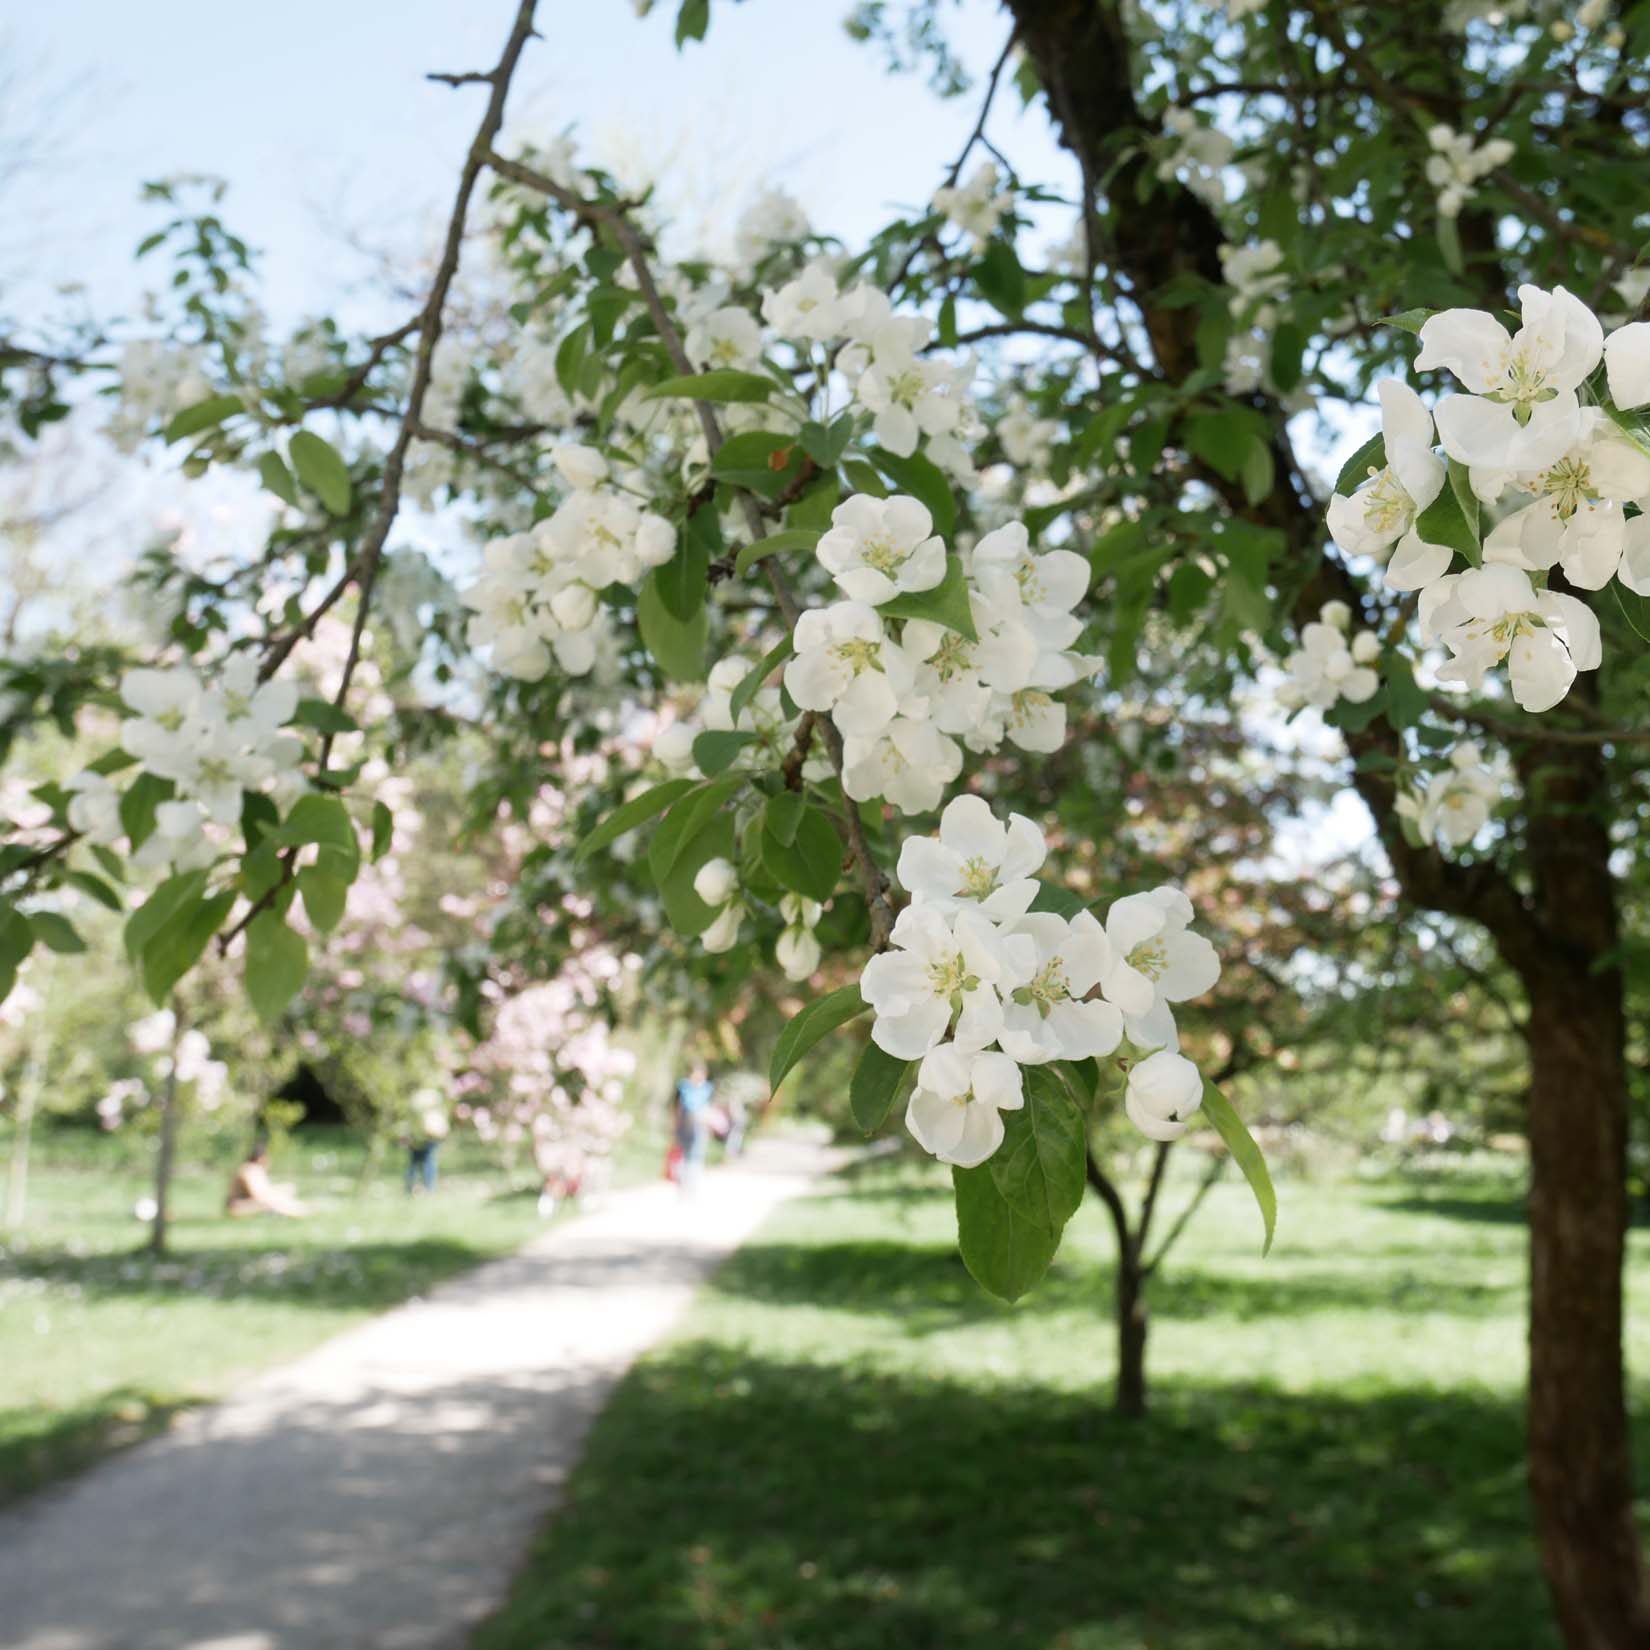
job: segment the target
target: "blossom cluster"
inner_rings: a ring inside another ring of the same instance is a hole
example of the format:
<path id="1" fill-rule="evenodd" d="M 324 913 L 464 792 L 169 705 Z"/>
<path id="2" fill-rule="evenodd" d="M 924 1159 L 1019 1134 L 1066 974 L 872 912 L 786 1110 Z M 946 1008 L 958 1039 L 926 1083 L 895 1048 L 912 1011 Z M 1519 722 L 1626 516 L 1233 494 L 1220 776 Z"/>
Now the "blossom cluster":
<path id="1" fill-rule="evenodd" d="M 599 594 L 613 585 L 636 587 L 648 571 L 670 560 L 676 549 L 676 530 L 663 517 L 639 508 L 623 490 L 608 484 L 608 463 L 595 449 L 570 443 L 557 449 L 553 458 L 572 491 L 552 514 L 526 532 L 494 539 L 486 545 L 483 575 L 461 593 L 463 602 L 474 612 L 466 633 L 472 646 L 491 648 L 496 668 L 525 681 L 542 678 L 553 659 L 569 676 L 589 673 L 608 635 Z"/>
<path id="2" fill-rule="evenodd" d="M 132 856 L 134 865 L 192 869 L 209 865 L 219 851 L 215 832 L 240 822 L 244 791 L 268 794 L 282 811 L 308 787 L 299 765 L 304 753 L 303 741 L 286 727 L 297 709 L 298 687 L 288 680 L 259 683 L 256 657 L 246 651 L 232 656 L 209 682 L 190 666 L 131 669 L 122 677 L 120 693 L 127 713 L 121 727 L 120 748 L 154 775 L 171 783 L 172 796 L 157 805 L 154 831 Z M 120 813 L 121 791 L 104 772 L 88 768 L 69 781 L 68 822 L 91 843 L 110 846 L 126 834 Z"/>
<path id="3" fill-rule="evenodd" d="M 1350 635 L 1351 610 L 1345 602 L 1333 601 L 1323 604 L 1318 621 L 1307 624 L 1302 630 L 1300 647 L 1289 655 L 1283 665 L 1289 676 L 1277 695 L 1282 706 L 1293 709 L 1310 705 L 1325 711 L 1343 699 L 1353 704 L 1367 702 L 1379 688 L 1379 678 L 1372 666 L 1380 652 L 1380 640 L 1374 632 L 1365 629 Z"/>
<path id="4" fill-rule="evenodd" d="M 969 1168 L 988 1159 L 1004 1141 L 1003 1112 L 1024 1105 L 1023 1066 L 1113 1056 L 1125 1040 L 1146 1054 L 1130 1066 L 1125 1103 L 1130 1118 L 1152 1138 L 1173 1138 L 1201 1103 L 1202 1081 L 1193 1063 L 1180 1055 L 1172 1005 L 1203 994 L 1219 979 L 1220 963 L 1210 942 L 1189 930 L 1193 907 L 1170 886 L 1116 900 L 1102 920 L 1085 910 L 1070 918 L 1034 909 L 1047 844 L 1034 822 L 1016 813 L 1004 824 L 981 797 L 963 794 L 945 807 L 937 836 L 907 839 L 896 872 L 912 899 L 894 924 L 891 949 L 868 960 L 860 988 L 875 1014 L 871 1035 L 877 1047 L 895 1059 L 920 1062 L 905 1121 L 917 1142 L 941 1160 Z"/>
<path id="5" fill-rule="evenodd" d="M 980 251 L 996 232 L 1003 219 L 1013 210 L 1016 198 L 1014 190 L 1003 188 L 1000 174 L 995 164 L 988 160 L 980 165 L 963 184 L 945 186 L 937 191 L 933 201 L 934 209 L 954 226 L 969 234 L 974 251 Z"/>
<path id="6" fill-rule="evenodd" d="M 1431 151 L 1425 167 L 1427 181 L 1436 189 L 1440 214 L 1449 220 L 1458 217 L 1464 205 L 1476 197 L 1476 182 L 1512 159 L 1517 150 L 1510 141 L 1500 138 L 1489 139 L 1476 147 L 1470 134 L 1458 133 L 1446 124 L 1440 123 L 1428 129 L 1427 138 Z"/>
<path id="7" fill-rule="evenodd" d="M 1052 695 L 1093 674 L 1097 662 L 1071 651 L 1083 627 L 1073 611 L 1088 589 L 1089 569 L 1084 559 L 1068 551 L 1033 552 L 1024 525 L 1013 523 L 984 536 L 963 561 L 968 606 L 977 641 L 932 618 L 892 619 L 878 609 L 896 599 L 934 590 L 946 579 L 950 558 L 926 508 L 914 498 L 856 495 L 838 506 L 815 551 L 843 598 L 803 613 L 795 626 L 795 655 L 785 668 L 784 683 L 796 705 L 831 717 L 844 741 L 843 789 L 857 802 L 883 797 L 907 814 L 934 810 L 962 767 L 962 743 L 978 753 L 996 750 L 1006 740 L 1030 752 L 1052 752 L 1064 742 L 1067 712 Z"/>
<path id="8" fill-rule="evenodd" d="M 1161 180 L 1177 180 L 1190 192 L 1217 210 L 1227 203 L 1225 174 L 1233 159 L 1235 148 L 1233 140 L 1213 126 L 1200 123 L 1191 111 L 1172 105 L 1164 110 L 1162 122 L 1166 136 L 1156 173 Z"/>
<path id="9" fill-rule="evenodd" d="M 1389 557 L 1385 580 L 1392 589 L 1418 592 L 1422 637 L 1448 651 L 1438 679 L 1478 689 L 1490 669 L 1506 662 L 1513 696 L 1526 711 L 1545 711 L 1564 698 L 1578 672 L 1597 668 L 1602 657 L 1598 619 L 1584 600 L 1547 586 L 1555 567 L 1574 589 L 1600 590 L 1614 578 L 1638 594 L 1650 592 L 1650 445 L 1612 416 L 1650 405 L 1650 323 L 1624 324 L 1607 337 L 1592 310 L 1562 287 L 1547 291 L 1527 284 L 1519 290 L 1522 325 L 1512 334 L 1489 312 L 1455 308 L 1430 316 L 1421 327 L 1417 369 L 1447 369 L 1463 387 L 1428 410 L 1417 394 L 1397 382 L 1381 385 L 1385 464 L 1352 494 L 1331 500 L 1329 530 L 1343 551 Z M 1426 508 L 1442 495 L 1448 470 L 1433 448 L 1441 446 L 1483 542 L 1480 565 L 1455 568 L 1456 549 L 1424 537 Z M 1611 410 L 1580 398 L 1602 361 Z"/>
<path id="10" fill-rule="evenodd" d="M 1412 822 L 1423 841 L 1438 841 L 1449 847 L 1463 847 L 1472 841 L 1488 822 L 1507 782 L 1503 765 L 1488 763 L 1478 743 L 1465 741 L 1451 749 L 1447 767 L 1430 777 L 1421 790 L 1400 792 L 1396 804 L 1399 816 Z"/>

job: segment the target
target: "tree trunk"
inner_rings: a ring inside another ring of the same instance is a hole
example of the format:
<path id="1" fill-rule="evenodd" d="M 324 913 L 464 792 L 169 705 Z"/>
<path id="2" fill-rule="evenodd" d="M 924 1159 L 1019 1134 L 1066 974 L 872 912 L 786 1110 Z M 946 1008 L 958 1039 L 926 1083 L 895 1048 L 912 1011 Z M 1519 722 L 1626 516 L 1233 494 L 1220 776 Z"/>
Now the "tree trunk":
<path id="1" fill-rule="evenodd" d="M 1543 947 L 1520 969 L 1529 1001 L 1528 1039 L 1531 1063 L 1528 1126 L 1531 1155 L 1528 1470 L 1543 1563 L 1561 1631 L 1570 1650 L 1646 1650 L 1650 1645 L 1650 1596 L 1634 1520 L 1632 1470 L 1622 1359 L 1623 1266 L 1627 1211 L 1625 1152 L 1628 1110 L 1623 985 L 1619 969 L 1597 965 L 1618 948 L 1616 897 L 1602 807 L 1603 775 L 1596 754 L 1542 754 L 1521 762 L 1526 790 L 1546 803 L 1529 824 Z"/>
<path id="2" fill-rule="evenodd" d="M 170 1066 L 162 1101 L 161 1128 L 155 1175 L 155 1210 L 148 1247 L 152 1254 L 158 1256 L 166 1252 L 169 1216 L 169 1192 L 175 1156 L 180 1106 L 179 1082 L 177 1068 L 182 1026 L 181 1004 L 173 1001 L 174 1027 Z"/>
<path id="3" fill-rule="evenodd" d="M 1144 1278 L 1138 1256 L 1131 1247 L 1119 1252 L 1116 1291 L 1116 1307 L 1118 1338 L 1118 1370 L 1114 1407 L 1117 1413 L 1131 1419 L 1143 1418 L 1147 1411 L 1147 1383 L 1145 1357 L 1149 1323 Z"/>

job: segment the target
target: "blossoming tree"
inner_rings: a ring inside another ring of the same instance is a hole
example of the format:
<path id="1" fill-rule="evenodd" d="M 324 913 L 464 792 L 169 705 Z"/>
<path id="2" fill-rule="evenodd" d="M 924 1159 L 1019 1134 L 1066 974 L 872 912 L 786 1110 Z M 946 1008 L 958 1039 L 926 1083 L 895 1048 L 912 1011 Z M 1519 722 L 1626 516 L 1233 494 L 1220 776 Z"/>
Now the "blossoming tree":
<path id="1" fill-rule="evenodd" d="M 8 721 L 116 710 L 108 754 L 13 820 L 1 851 L 0 984 L 36 944 L 64 944 L 75 898 L 134 904 L 125 943 L 158 1001 L 212 948 L 241 960 L 253 1003 L 279 1015 L 368 860 L 393 842 L 394 809 L 360 785 L 379 727 L 353 690 L 378 625 L 412 629 L 441 710 L 495 731 L 508 768 L 561 760 L 571 776 L 620 727 L 650 731 L 644 768 L 586 773 L 590 823 L 557 872 L 631 889 L 636 921 L 667 924 L 716 967 L 813 977 L 829 952 L 864 963 L 857 982 L 808 1000 L 775 1045 L 776 1082 L 841 1024 L 872 1017 L 851 1099 L 867 1129 L 894 1113 L 953 1172 L 962 1254 L 984 1286 L 1012 1299 L 1041 1275 L 1084 1191 L 1088 1125 L 1102 1108 L 1162 1142 L 1201 1117 L 1222 1135 L 1273 1223 L 1267 1172 L 1233 1109 L 1180 1047 L 1180 1017 L 1218 986 L 1222 964 L 1184 891 L 1162 882 L 1079 892 L 1047 876 L 1044 824 L 993 799 L 1065 748 L 1072 707 L 1116 696 L 1147 653 L 1174 652 L 1184 695 L 1230 703 L 1254 685 L 1336 727 L 1404 900 L 1487 929 L 1527 997 L 1532 1165 L 1531 1479 L 1556 1611 L 1571 1645 L 1642 1645 L 1650 1611 L 1634 1528 L 1620 1359 L 1626 997 L 1614 848 L 1631 849 L 1650 572 L 1650 324 L 1639 322 L 1645 7 L 1292 3 L 1288 0 L 1009 0 L 1010 32 L 969 139 L 927 207 L 852 249 L 826 239 L 780 191 L 760 193 L 720 254 L 666 259 L 652 202 L 581 162 L 572 136 L 515 141 L 503 120 L 536 5 L 522 0 L 496 66 L 445 78 L 483 101 L 425 300 L 398 328 L 361 340 L 325 320 L 274 341 L 252 296 L 250 255 L 213 209 L 157 186 L 174 215 L 145 248 L 175 259 L 167 333 L 105 340 L 84 328 L 0 346 L 0 380 L 25 436 L 64 413 L 69 379 L 96 373 L 112 392 L 117 438 L 182 446 L 191 472 L 238 465 L 258 475 L 276 514 L 256 558 L 204 569 L 153 556 L 142 574 L 169 627 L 152 659 L 33 657 L 7 665 Z M 1064 185 L 1019 177 L 986 130 L 1008 81 L 1042 103 L 1076 166 Z M 483 542 L 476 573 L 455 594 L 412 552 L 409 509 L 456 502 Z M 1380 429 L 1334 478 L 1313 473 L 1309 413 L 1366 403 L 1379 378 Z M 326 693 L 305 691 L 304 653 L 340 617 L 350 642 Z M 711 27 L 710 0 L 684 0 L 673 22 L 684 46 Z M 938 43 L 938 6 L 909 7 Z"/>

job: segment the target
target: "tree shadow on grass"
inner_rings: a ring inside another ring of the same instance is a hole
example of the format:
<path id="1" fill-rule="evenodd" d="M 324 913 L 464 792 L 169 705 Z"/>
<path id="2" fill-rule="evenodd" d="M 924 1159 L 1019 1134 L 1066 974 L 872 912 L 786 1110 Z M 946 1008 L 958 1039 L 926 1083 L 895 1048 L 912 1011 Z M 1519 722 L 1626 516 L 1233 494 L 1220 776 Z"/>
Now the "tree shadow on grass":
<path id="1" fill-rule="evenodd" d="M 117 1451 L 128 1448 L 164 1430 L 175 1416 L 203 1401 L 196 1398 L 158 1394 L 130 1386 L 101 1393 L 71 1408 L 54 1410 L 47 1414 L 34 1407 L 0 1410 L 0 1508 Z"/>
<path id="2" fill-rule="evenodd" d="M 380 1309 L 399 1303 L 412 1291 L 493 1258 L 493 1252 L 448 1238 L 420 1238 L 401 1243 L 354 1244 L 335 1248 L 305 1244 L 264 1248 L 231 1246 L 186 1248 L 158 1259 L 144 1252 L 104 1252 L 77 1254 L 62 1248 L 28 1249 L 0 1256 L 0 1279 L 12 1276 L 76 1288 L 88 1298 L 138 1297 L 156 1300 L 203 1297 L 302 1305 L 343 1310 Z"/>
<path id="3" fill-rule="evenodd" d="M 1381 1209 L 1397 1213 L 1419 1214 L 1476 1223 L 1523 1226 L 1527 1224 L 1527 1207 L 1523 1196 L 1509 1197 L 1504 1195 L 1488 1197 L 1431 1196 L 1424 1193 L 1416 1193 L 1386 1200 L 1380 1204 Z"/>
<path id="4" fill-rule="evenodd" d="M 866 1240 L 834 1243 L 746 1245 L 717 1272 L 710 1286 L 719 1292 L 767 1304 L 807 1306 L 900 1318 L 910 1334 L 930 1334 L 1005 1315 L 1090 1310 L 1110 1302 L 1113 1269 L 1058 1259 L 1036 1288 L 1013 1309 L 994 1302 L 970 1278 L 954 1246 Z M 1444 1311 L 1467 1317 L 1500 1313 L 1521 1284 L 1500 1286 L 1391 1268 L 1281 1267 L 1256 1277 L 1175 1268 L 1172 1262 L 1151 1282 L 1150 1307 L 1159 1318 L 1244 1320 L 1375 1309 Z"/>
<path id="5" fill-rule="evenodd" d="M 1166 1386 L 1148 1422 L 1126 1422 L 1079 1395 L 749 1358 L 728 1347 L 687 1342 L 633 1370 L 598 1423 L 562 1513 L 547 1527 L 505 1610 L 477 1635 L 473 1650 L 980 1650 L 1020 1645 L 1059 1650 L 1456 1650 L 1465 1645 L 1539 1650 L 1552 1643 L 1524 1504 L 1520 1416 L 1515 1403 L 1417 1391 L 1357 1403 L 1240 1386 Z"/>

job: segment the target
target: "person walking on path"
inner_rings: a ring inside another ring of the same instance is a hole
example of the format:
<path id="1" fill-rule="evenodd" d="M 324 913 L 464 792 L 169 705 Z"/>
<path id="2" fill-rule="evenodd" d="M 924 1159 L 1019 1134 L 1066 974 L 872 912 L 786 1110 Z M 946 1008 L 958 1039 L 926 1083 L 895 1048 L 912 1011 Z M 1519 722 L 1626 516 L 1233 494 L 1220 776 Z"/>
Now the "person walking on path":
<path id="1" fill-rule="evenodd" d="M 676 1143 L 680 1150 L 678 1181 L 685 1196 L 695 1194 L 704 1169 L 709 1135 L 709 1112 L 714 1094 L 714 1086 L 703 1061 L 695 1061 L 687 1076 L 678 1081 L 676 1093 Z"/>
<path id="2" fill-rule="evenodd" d="M 425 1192 L 434 1192 L 438 1177 L 437 1158 L 440 1145 L 450 1131 L 445 1107 L 434 1090 L 422 1089 L 413 1096 L 417 1112 L 414 1132 L 408 1143 L 409 1156 L 405 1176 L 405 1189 L 410 1195 L 421 1188 Z"/>

